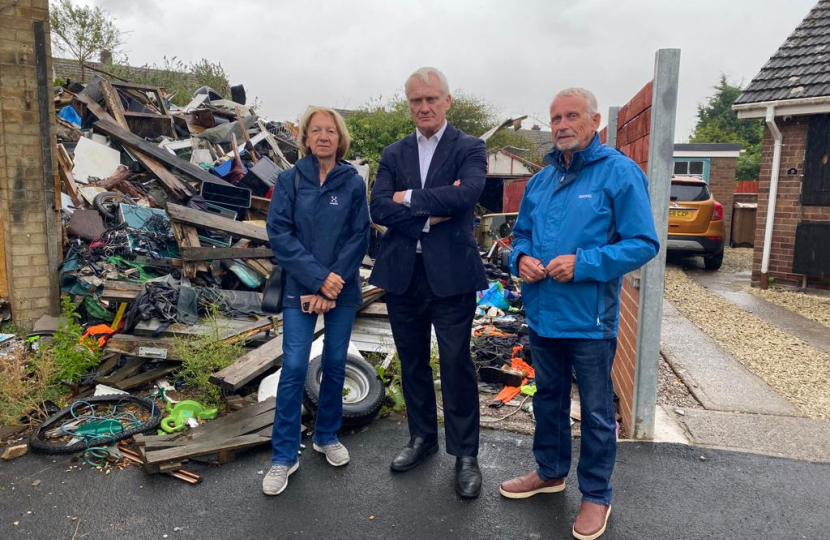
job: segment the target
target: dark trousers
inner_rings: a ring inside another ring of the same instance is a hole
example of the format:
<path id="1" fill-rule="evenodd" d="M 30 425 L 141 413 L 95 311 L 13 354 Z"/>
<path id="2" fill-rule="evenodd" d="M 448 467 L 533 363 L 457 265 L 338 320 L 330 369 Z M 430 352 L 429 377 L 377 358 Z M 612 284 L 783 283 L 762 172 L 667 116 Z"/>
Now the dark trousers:
<path id="1" fill-rule="evenodd" d="M 435 296 L 429 286 L 421 255 L 417 255 L 410 287 L 401 295 L 387 293 L 386 300 L 393 336 L 401 363 L 403 392 L 405 397 L 410 435 L 433 440 L 437 437 L 437 413 L 432 369 L 430 365 L 431 351 L 431 326 L 434 326 L 438 344 L 447 453 L 460 457 L 477 456 L 479 441 L 479 403 L 475 369 L 470 352 L 471 329 L 476 307 L 475 292 L 443 298 Z"/>
<path id="2" fill-rule="evenodd" d="M 583 500 L 609 506 L 612 498 L 611 478 L 616 454 L 616 426 L 611 371 L 618 339 L 554 339 L 542 337 L 531 329 L 530 338 L 537 390 L 533 402 L 536 424 L 533 449 L 538 466 L 537 473 L 544 481 L 568 476 L 571 463 L 571 438 L 570 415 L 572 372 L 576 374 L 581 406 L 581 430 L 580 453 L 577 475 Z"/>

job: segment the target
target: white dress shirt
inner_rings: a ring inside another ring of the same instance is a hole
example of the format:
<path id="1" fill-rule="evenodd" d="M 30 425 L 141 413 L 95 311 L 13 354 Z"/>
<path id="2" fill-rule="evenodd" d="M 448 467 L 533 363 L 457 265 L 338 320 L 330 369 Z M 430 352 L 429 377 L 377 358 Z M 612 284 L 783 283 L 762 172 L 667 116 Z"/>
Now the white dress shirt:
<path id="1" fill-rule="evenodd" d="M 419 163 L 421 186 L 424 187 L 431 162 L 437 147 L 447 127 L 447 122 L 445 121 L 441 128 L 432 136 L 427 138 L 416 128 L 415 132 L 419 155 Z M 412 189 L 406 191 L 404 199 L 404 203 L 408 208 L 411 203 Z M 427 220 L 423 230 L 424 233 L 428 233 L 430 229 L 429 220 Z M 420 241 L 417 242 L 416 253 L 422 252 Z"/>

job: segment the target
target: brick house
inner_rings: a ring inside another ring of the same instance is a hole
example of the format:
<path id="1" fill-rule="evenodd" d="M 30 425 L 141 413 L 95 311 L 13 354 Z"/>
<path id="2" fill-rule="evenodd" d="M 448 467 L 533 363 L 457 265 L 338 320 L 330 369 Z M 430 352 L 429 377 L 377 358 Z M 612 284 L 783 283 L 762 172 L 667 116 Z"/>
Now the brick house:
<path id="1" fill-rule="evenodd" d="M 830 138 L 830 23 L 830 0 L 821 0 L 762 68 L 732 106 L 740 118 L 764 118 L 766 123 L 762 149 L 752 282 L 766 288 L 770 277 L 781 283 L 829 289 L 830 285 Z"/>
<path id="2" fill-rule="evenodd" d="M 730 239 L 734 194 L 736 182 L 736 174 L 737 160 L 740 154 L 741 144 L 721 143 L 696 143 L 694 144 L 675 144 L 673 155 L 675 175 L 689 175 L 699 177 L 706 181 L 715 200 L 723 204 L 724 238 L 728 245 Z"/>

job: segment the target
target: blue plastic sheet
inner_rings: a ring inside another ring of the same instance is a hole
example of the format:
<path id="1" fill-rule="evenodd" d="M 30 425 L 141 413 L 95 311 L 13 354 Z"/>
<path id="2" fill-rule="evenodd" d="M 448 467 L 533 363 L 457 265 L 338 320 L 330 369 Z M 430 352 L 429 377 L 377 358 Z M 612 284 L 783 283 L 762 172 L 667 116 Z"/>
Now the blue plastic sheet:
<path id="1" fill-rule="evenodd" d="M 495 307 L 506 312 L 511 307 L 507 300 L 503 286 L 501 282 L 493 282 L 489 289 L 480 293 L 477 305 L 480 308 Z"/>
<path id="2" fill-rule="evenodd" d="M 61 109 L 58 115 L 60 118 L 80 128 L 82 120 L 81 118 L 72 106 L 68 105 Z"/>

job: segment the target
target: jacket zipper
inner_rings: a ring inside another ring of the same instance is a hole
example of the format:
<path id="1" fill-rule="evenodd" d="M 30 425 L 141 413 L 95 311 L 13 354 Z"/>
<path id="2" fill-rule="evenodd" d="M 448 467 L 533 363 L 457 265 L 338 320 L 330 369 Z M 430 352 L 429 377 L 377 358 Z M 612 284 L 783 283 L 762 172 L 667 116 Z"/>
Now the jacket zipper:
<path id="1" fill-rule="evenodd" d="M 601 301 L 601 283 L 597 281 L 597 310 L 596 323 L 598 328 L 602 327 L 601 326 L 601 318 L 600 320 L 602 302 Z"/>

